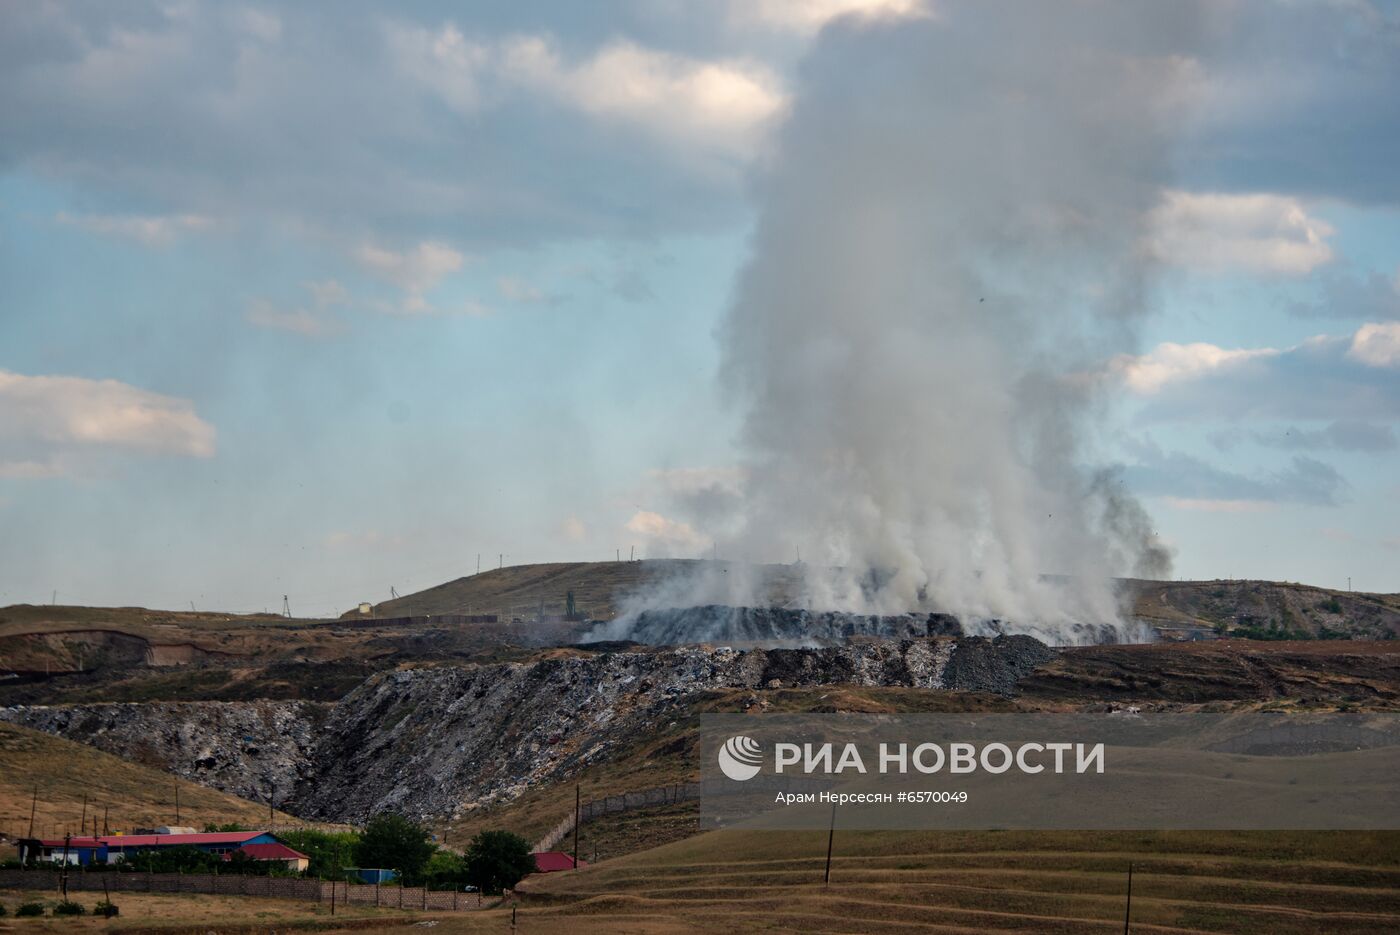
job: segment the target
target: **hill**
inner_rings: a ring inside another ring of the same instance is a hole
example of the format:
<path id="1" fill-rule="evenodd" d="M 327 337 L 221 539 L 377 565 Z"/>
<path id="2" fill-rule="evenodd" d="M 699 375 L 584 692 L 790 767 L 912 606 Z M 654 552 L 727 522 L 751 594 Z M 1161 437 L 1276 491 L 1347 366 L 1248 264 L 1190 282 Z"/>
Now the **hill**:
<path id="1" fill-rule="evenodd" d="M 42 836 L 60 836 L 66 831 L 78 831 L 87 798 L 86 813 L 89 831 L 94 814 L 100 823 L 105 815 L 112 830 L 176 824 L 175 799 L 178 787 L 180 823 L 202 828 L 207 823 L 241 823 L 262 828 L 269 824 L 268 806 L 245 800 L 97 750 L 91 747 L 0 721 L 0 829 L 12 838 L 28 833 L 35 788 L 38 792 L 34 831 Z M 292 824 L 298 820 L 279 811 L 273 815 L 273 824 Z"/>
<path id="2" fill-rule="evenodd" d="M 1118 931 L 1123 924 L 1128 863 L 1133 862 L 1132 931 L 1177 933 L 1214 932 L 1308 935 L 1394 931 L 1400 928 L 1400 836 L 1394 833 L 1002 832 L 835 833 L 830 885 L 823 884 L 827 834 L 806 832 L 712 832 L 571 872 L 527 879 L 519 926 L 526 931 L 667 933 L 758 930 L 777 933 L 977 932 L 1098 933 Z M 491 931 L 502 925 L 500 913 L 483 913 L 453 923 L 452 931 Z"/>
<path id="3" fill-rule="evenodd" d="M 795 599 L 801 566 L 783 565 L 742 566 L 736 563 L 695 560 L 652 560 L 631 562 L 562 563 L 515 566 L 464 577 L 374 606 L 375 616 L 386 617 L 437 614 L 496 614 L 505 619 L 535 620 L 542 607 L 546 615 L 562 614 L 570 591 L 580 609 L 594 619 L 610 619 L 618 612 L 626 596 L 682 574 L 748 574 L 761 583 L 762 604 L 786 605 Z M 1257 638 L 1386 638 L 1400 634 L 1400 594 L 1376 594 L 1342 591 L 1295 583 L 1250 580 L 1160 581 L 1122 579 L 1117 583 L 1133 616 L 1166 631 L 1198 629 Z"/>

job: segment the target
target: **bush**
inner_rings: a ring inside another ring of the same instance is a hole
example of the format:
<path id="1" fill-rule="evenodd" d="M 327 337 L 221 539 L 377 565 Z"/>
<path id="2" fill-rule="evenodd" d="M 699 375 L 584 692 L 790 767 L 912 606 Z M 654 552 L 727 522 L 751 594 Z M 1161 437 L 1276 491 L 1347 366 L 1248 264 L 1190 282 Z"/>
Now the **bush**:
<path id="1" fill-rule="evenodd" d="M 45 907 L 43 903 L 33 902 L 21 904 L 17 909 L 15 913 L 16 917 L 40 917 L 44 915 L 45 911 Z"/>
<path id="2" fill-rule="evenodd" d="M 402 816 L 391 813 L 383 813 L 372 818 L 365 828 L 354 848 L 354 858 L 361 868 L 384 868 L 397 870 L 405 883 L 416 884 L 424 868 L 436 849 L 429 839 L 429 833 L 420 825 Z"/>
<path id="3" fill-rule="evenodd" d="M 55 917 L 62 916 L 79 916 L 85 914 L 86 910 L 82 905 L 74 901 L 65 900 L 57 903 L 53 909 L 52 913 Z"/>
<path id="4" fill-rule="evenodd" d="M 464 854 L 468 882 L 478 887 L 484 892 L 494 894 L 515 886 L 523 877 L 537 870 L 530 843 L 514 833 L 503 831 L 483 831 L 473 838 Z"/>
<path id="5" fill-rule="evenodd" d="M 0 917 L 4 917 L 7 913 L 7 911 L 3 903 L 0 903 Z"/>
<path id="6" fill-rule="evenodd" d="M 109 901 L 104 901 L 98 903 L 94 908 L 93 915 L 98 917 L 111 918 L 119 915 L 119 907 Z"/>
<path id="7" fill-rule="evenodd" d="M 213 873 L 223 864 L 221 855 L 206 852 L 192 846 L 178 846 L 156 850 L 145 850 L 124 856 L 117 866 L 119 870 L 156 873 Z"/>
<path id="8" fill-rule="evenodd" d="M 355 850 L 360 836 L 353 832 L 334 833 L 311 829 L 279 833 L 277 837 L 290 847 L 307 855 L 309 859 L 307 874 L 314 877 L 338 880 L 345 878 L 345 868 L 355 864 Z"/>
<path id="9" fill-rule="evenodd" d="M 463 883 L 467 882 L 467 870 L 463 857 L 453 852 L 440 849 L 434 853 L 427 863 L 422 873 L 424 885 L 439 889 L 456 889 Z"/>

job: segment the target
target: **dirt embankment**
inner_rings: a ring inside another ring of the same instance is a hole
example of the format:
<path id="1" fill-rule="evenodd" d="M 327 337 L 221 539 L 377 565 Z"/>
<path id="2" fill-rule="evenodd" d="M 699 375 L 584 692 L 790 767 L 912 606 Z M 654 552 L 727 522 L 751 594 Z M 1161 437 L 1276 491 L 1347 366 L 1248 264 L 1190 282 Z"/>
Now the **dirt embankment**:
<path id="1" fill-rule="evenodd" d="M 144 766 L 154 767 L 246 799 L 281 804 L 308 773 L 317 730 L 326 713 L 325 706 L 302 702 L 198 703 L 105 704 L 0 708 L 0 720 L 86 744 Z"/>
<path id="2" fill-rule="evenodd" d="M 1017 683 L 1018 693 L 1024 698 L 1061 700 L 1078 704 L 1106 701 L 1187 705 L 1216 702 L 1280 702 L 1390 708 L 1400 706 L 1400 641 L 1371 642 L 1354 640 L 1282 642 L 1247 640 L 1222 640 L 1197 643 L 1078 647 L 1064 650 L 1053 660 Z"/>

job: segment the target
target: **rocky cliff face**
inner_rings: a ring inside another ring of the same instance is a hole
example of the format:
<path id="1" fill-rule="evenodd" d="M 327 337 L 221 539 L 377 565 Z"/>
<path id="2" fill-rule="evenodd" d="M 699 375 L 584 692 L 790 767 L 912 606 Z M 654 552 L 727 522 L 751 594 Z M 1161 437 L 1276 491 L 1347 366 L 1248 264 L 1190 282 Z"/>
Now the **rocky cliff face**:
<path id="1" fill-rule="evenodd" d="M 271 789 L 277 805 L 304 817 L 357 821 L 389 809 L 417 818 L 450 815 L 469 805 L 510 801 L 533 785 L 560 779 L 674 718 L 697 693 L 729 689 L 768 689 L 844 684 L 1010 692 L 1018 679 L 1053 656 L 1053 651 L 1028 636 L 870 641 L 816 649 L 737 650 L 689 647 L 649 652 L 617 652 L 549 658 L 526 663 L 404 669 L 375 674 L 331 708 L 305 702 L 108 704 L 0 709 L 0 718 L 88 744 L 254 800 L 265 801 Z"/>
<path id="2" fill-rule="evenodd" d="M 283 805 L 300 779 L 307 774 L 318 728 L 329 706 L 311 702 L 261 702 L 122 703 L 0 708 L 0 719 L 86 744 L 129 760 L 167 770 L 188 779 L 255 801 Z"/>

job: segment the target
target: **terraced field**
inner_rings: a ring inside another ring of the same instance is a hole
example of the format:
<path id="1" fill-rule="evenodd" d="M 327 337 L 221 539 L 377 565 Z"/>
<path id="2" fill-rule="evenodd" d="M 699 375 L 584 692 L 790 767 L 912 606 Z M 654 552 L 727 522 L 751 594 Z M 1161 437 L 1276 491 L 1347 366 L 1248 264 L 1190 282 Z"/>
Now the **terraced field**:
<path id="1" fill-rule="evenodd" d="M 834 933 L 941 932 L 1109 933 L 1123 930 L 1128 863 L 1134 863 L 1131 932 L 1149 933 L 1227 932 L 1301 935 L 1400 931 L 1400 833 L 916 833 L 894 834 L 836 832 L 831 885 L 822 885 L 826 834 L 713 832 L 587 868 L 526 881 L 520 907 L 520 931 L 587 933 L 771 932 Z M 489 912 L 448 923 L 454 932 L 501 930 L 501 913 Z"/>

